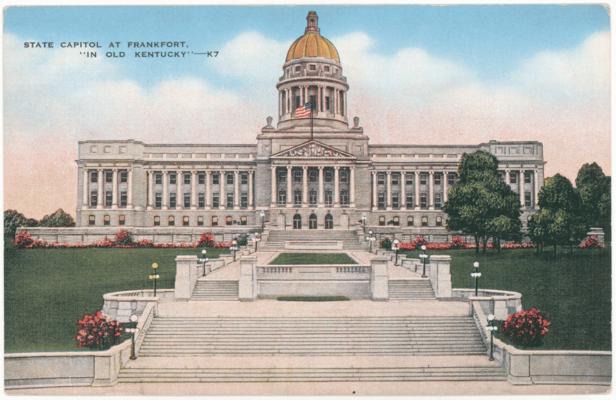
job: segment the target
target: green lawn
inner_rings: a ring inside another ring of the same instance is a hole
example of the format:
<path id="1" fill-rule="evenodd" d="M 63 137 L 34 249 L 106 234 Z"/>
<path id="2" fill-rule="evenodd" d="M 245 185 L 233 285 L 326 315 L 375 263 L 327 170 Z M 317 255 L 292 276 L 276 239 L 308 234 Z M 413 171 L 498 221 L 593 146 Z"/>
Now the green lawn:
<path id="1" fill-rule="evenodd" d="M 547 254 L 536 256 L 534 250 L 514 250 L 504 251 L 500 254 L 489 251 L 484 255 L 475 256 L 474 250 L 450 250 L 448 251 L 429 251 L 428 254 L 448 254 L 452 256 L 452 284 L 454 288 L 474 288 L 474 281 L 470 276 L 473 261 L 479 261 L 482 274 L 479 283 L 480 287 L 521 292 L 524 308 L 535 306 L 547 314 L 552 323 L 551 329 L 546 338 L 543 348 L 611 350 L 611 256 L 609 250 L 576 250 L 572 256 Z M 409 255 L 416 258 L 416 252 Z"/>
<path id="2" fill-rule="evenodd" d="M 270 262 L 270 265 L 279 265 L 300 264 L 304 265 L 315 264 L 357 264 L 354 260 L 345 253 L 280 253 L 274 260 Z"/>
<path id="3" fill-rule="evenodd" d="M 175 277 L 175 256 L 181 254 L 199 254 L 199 249 L 112 249 L 92 248 L 88 249 L 32 249 L 28 250 L 6 249 L 4 266 L 5 314 L 5 352 L 77 350 L 73 337 L 76 330 L 76 321 L 85 313 L 102 308 L 102 294 L 109 292 L 152 287 L 152 282 L 147 280 L 152 262 L 158 262 L 160 278 L 158 287 L 172 289 Z M 208 249 L 208 257 L 212 258 L 228 250 Z"/>

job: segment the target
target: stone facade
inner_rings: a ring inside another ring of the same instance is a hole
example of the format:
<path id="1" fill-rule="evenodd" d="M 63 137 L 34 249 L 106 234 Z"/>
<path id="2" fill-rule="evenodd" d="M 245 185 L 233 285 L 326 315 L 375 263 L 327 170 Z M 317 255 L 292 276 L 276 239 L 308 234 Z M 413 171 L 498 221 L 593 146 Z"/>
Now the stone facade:
<path id="1" fill-rule="evenodd" d="M 446 215 L 440 210 L 447 198 L 447 189 L 456 184 L 458 163 L 464 153 L 484 149 L 497 157 L 503 177 L 519 195 L 524 210 L 523 221 L 537 207 L 537 194 L 544 182 L 543 144 L 535 141 L 507 142 L 492 141 L 475 145 L 371 145 L 356 116 L 349 126 L 347 106 L 348 85 L 336 48 L 319 33 L 317 14 L 310 12 L 305 33 L 290 48 L 277 87 L 279 94 L 278 121 L 275 127 L 271 116 L 256 138 L 256 143 L 243 145 L 171 144 L 150 144 L 132 140 L 109 141 L 91 140 L 79 142 L 77 226 L 82 227 L 101 227 L 164 228 L 187 227 L 212 230 L 254 228 L 266 223 L 274 229 L 348 229 L 363 222 L 377 232 L 434 235 L 446 234 Z M 304 104 L 309 111 L 309 117 L 299 115 Z"/>

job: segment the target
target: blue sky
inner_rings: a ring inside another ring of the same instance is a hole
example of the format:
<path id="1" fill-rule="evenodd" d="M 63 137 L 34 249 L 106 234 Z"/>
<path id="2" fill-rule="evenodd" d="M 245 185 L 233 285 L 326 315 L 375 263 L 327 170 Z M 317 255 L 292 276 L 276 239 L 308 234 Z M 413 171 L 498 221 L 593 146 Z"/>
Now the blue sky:
<path id="1" fill-rule="evenodd" d="M 440 6 L 386 6 L 267 6 L 245 7 L 219 6 L 159 7 L 11 7 L 5 10 L 4 31 L 35 40 L 97 40 L 104 42 L 115 40 L 146 40 L 171 39 L 188 41 L 193 49 L 217 49 L 240 33 L 246 31 L 257 31 L 269 38 L 289 43 L 302 33 L 304 19 L 307 11 L 313 8 L 318 11 L 322 33 L 329 38 L 341 36 L 356 31 L 363 31 L 375 40 L 375 51 L 387 56 L 404 47 L 417 47 L 428 49 L 432 55 L 446 58 L 474 70 L 485 80 L 498 80 L 505 76 L 525 58 L 545 49 L 557 50 L 575 46 L 590 34 L 609 29 L 609 17 L 606 9 L 599 5 L 568 5 Z M 174 75 L 210 76 L 217 73 L 194 57 L 184 61 L 170 63 L 166 60 L 147 60 L 147 69 L 134 65 L 134 61 L 127 60 L 120 63 L 131 78 L 146 84 Z M 233 85 L 235 81 L 218 77 L 223 85 Z"/>

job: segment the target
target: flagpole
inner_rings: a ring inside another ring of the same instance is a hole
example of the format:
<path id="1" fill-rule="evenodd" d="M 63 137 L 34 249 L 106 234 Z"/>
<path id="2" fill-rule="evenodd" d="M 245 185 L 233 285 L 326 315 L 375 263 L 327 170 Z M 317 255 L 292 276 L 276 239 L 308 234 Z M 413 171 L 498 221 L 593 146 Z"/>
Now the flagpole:
<path id="1" fill-rule="evenodd" d="M 313 114 L 314 108 L 312 103 L 310 103 L 311 112 L 310 113 L 310 126 L 311 140 L 313 140 Z"/>

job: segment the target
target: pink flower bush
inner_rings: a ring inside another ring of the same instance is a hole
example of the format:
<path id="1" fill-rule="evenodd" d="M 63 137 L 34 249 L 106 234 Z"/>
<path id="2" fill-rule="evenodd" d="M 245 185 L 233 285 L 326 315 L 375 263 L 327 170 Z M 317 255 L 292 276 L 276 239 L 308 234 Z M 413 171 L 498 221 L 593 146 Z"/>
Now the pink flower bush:
<path id="1" fill-rule="evenodd" d="M 578 247 L 581 249 L 587 249 L 602 248 L 604 247 L 599 241 L 596 236 L 597 235 L 592 235 L 587 237 L 582 241 Z"/>
<path id="2" fill-rule="evenodd" d="M 548 332 L 551 324 L 549 320 L 545 317 L 541 311 L 535 307 L 533 307 L 527 310 L 523 310 L 510 315 L 502 324 L 502 332 L 505 338 L 509 339 L 514 345 L 533 346 L 540 345 L 543 339 Z"/>
<path id="3" fill-rule="evenodd" d="M 97 311 L 93 314 L 86 313 L 78 322 L 77 331 L 75 338 L 78 347 L 87 347 L 91 349 L 106 349 L 117 343 L 118 339 L 121 335 L 121 328 L 118 322 L 107 317 L 101 311 Z"/>

